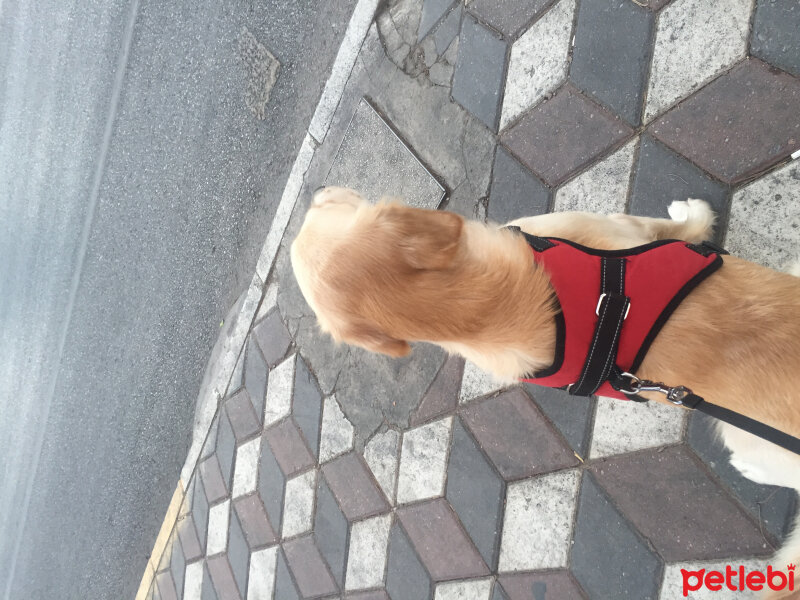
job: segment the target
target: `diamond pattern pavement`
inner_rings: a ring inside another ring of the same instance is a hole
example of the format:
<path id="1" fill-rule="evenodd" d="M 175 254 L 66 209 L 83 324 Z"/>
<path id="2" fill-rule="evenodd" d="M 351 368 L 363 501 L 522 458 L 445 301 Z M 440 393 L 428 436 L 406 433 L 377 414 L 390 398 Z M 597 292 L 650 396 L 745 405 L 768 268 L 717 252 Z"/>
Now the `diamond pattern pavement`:
<path id="1" fill-rule="evenodd" d="M 286 251 L 302 220 L 311 190 L 330 180 L 367 191 L 370 198 L 400 194 L 412 205 L 449 208 L 470 217 L 498 222 L 554 210 L 582 210 L 664 217 L 670 201 L 705 198 L 718 215 L 716 235 L 733 253 L 778 269 L 794 258 L 800 237 L 800 171 L 788 157 L 800 148 L 800 52 L 797 3 L 784 0 L 532 0 L 393 0 L 381 5 L 362 46 L 325 140 L 316 150 L 241 359 L 203 449 L 168 556 L 163 557 L 152 589 L 154 597 L 239 599 L 336 598 L 374 600 L 678 598 L 681 569 L 728 564 L 762 565 L 787 535 L 798 505 L 796 492 L 746 481 L 730 466 L 706 419 L 663 404 L 646 406 L 601 398 L 582 399 L 528 384 L 503 386 L 468 362 L 420 343 L 409 358 L 393 360 L 334 345 L 320 333 L 294 282 Z"/>

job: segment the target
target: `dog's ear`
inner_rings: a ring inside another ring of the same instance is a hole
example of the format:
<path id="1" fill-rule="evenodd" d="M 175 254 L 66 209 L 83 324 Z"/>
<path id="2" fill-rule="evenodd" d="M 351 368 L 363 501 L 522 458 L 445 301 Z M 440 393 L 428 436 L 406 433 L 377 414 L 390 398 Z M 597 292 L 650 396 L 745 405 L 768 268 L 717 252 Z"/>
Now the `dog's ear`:
<path id="1" fill-rule="evenodd" d="M 439 270 L 447 268 L 451 263 L 457 252 L 464 224 L 463 218 L 455 213 L 433 210 L 416 209 L 400 205 L 387 205 L 381 215 L 398 234 L 397 245 L 408 265 L 416 269 Z"/>
<path id="2" fill-rule="evenodd" d="M 361 346 L 370 351 L 380 353 L 394 357 L 402 357 L 408 355 L 411 350 L 410 346 L 406 341 L 393 338 L 373 327 L 365 324 L 355 324 L 348 328 L 345 338 L 347 342 Z"/>

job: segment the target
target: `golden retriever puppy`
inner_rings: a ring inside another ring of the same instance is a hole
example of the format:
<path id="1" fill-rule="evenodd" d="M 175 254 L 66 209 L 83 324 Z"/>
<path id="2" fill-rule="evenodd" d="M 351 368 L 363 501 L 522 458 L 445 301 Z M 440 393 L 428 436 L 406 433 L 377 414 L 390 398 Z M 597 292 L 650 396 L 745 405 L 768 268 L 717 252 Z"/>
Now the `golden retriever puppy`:
<path id="1" fill-rule="evenodd" d="M 449 212 L 417 209 L 385 201 L 374 206 L 350 189 L 330 187 L 317 190 L 300 232 L 291 247 L 292 264 L 298 282 L 322 329 L 336 340 L 392 356 L 410 353 L 409 342 L 426 341 L 461 355 L 504 382 L 512 382 L 553 363 L 556 340 L 556 307 L 547 273 L 539 267 L 524 237 L 512 231 L 468 220 Z M 706 399 L 800 438 L 800 278 L 726 255 L 722 267 L 690 293 L 674 312 L 653 342 L 636 375 L 640 378 L 685 386 Z M 669 219 L 578 213 L 556 213 L 516 220 L 512 223 L 531 235 L 563 238 L 600 250 L 626 249 L 665 238 L 698 243 L 710 238 L 714 217 L 705 201 L 673 202 Z M 723 423 L 719 432 L 734 455 L 731 462 L 746 476 L 756 481 L 800 489 L 800 456 Z M 800 563 L 800 531 L 796 528 L 777 564 Z M 650 393 L 651 400 L 665 401 L 663 395 Z"/>

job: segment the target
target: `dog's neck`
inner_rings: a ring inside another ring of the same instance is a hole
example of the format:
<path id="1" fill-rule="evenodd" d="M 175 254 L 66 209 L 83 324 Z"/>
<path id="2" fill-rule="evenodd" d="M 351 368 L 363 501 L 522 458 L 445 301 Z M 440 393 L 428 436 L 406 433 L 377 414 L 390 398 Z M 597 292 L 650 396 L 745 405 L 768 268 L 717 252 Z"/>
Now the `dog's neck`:
<path id="1" fill-rule="evenodd" d="M 449 328 L 430 340 L 451 352 L 462 355 L 503 382 L 510 382 L 551 365 L 554 359 L 556 332 L 554 319 L 556 312 L 548 277 L 535 262 L 531 251 L 523 237 L 504 229 L 496 229 L 472 222 L 465 224 L 458 255 L 453 266 L 445 305 L 450 315 L 456 316 L 457 320 L 443 316 Z"/>

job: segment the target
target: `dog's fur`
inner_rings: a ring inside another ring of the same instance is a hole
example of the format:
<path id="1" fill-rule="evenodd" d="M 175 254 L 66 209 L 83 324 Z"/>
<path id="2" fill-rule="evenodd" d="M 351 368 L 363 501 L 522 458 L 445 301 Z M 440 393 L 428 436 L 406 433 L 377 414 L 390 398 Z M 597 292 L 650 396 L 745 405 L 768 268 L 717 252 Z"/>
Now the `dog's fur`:
<path id="1" fill-rule="evenodd" d="M 427 341 L 463 356 L 508 383 L 553 363 L 555 340 L 553 293 L 546 273 L 538 267 L 524 238 L 507 230 L 468 221 L 453 213 L 417 209 L 394 203 L 370 204 L 355 192 L 342 188 L 324 188 L 316 193 L 301 230 L 291 249 L 292 264 L 301 290 L 317 316 L 322 329 L 341 341 L 395 357 L 410 353 L 409 341 Z M 655 339 L 637 375 L 672 385 L 685 385 L 708 400 L 800 437 L 800 279 L 727 255 L 722 267 L 684 300 Z M 620 215 L 606 216 L 583 213 L 556 213 L 516 220 L 512 223 L 530 234 L 565 238 L 598 249 L 624 249 L 661 239 L 680 239 L 696 243 L 710 238 L 715 217 L 705 201 L 673 202 L 668 220 Z M 732 464 L 754 481 L 800 489 L 800 457 L 732 427 L 720 425 L 720 435 L 734 454 Z M 800 563 L 800 526 L 796 528 L 777 564 Z M 663 401 L 663 396 L 654 394 L 652 400 Z"/>

